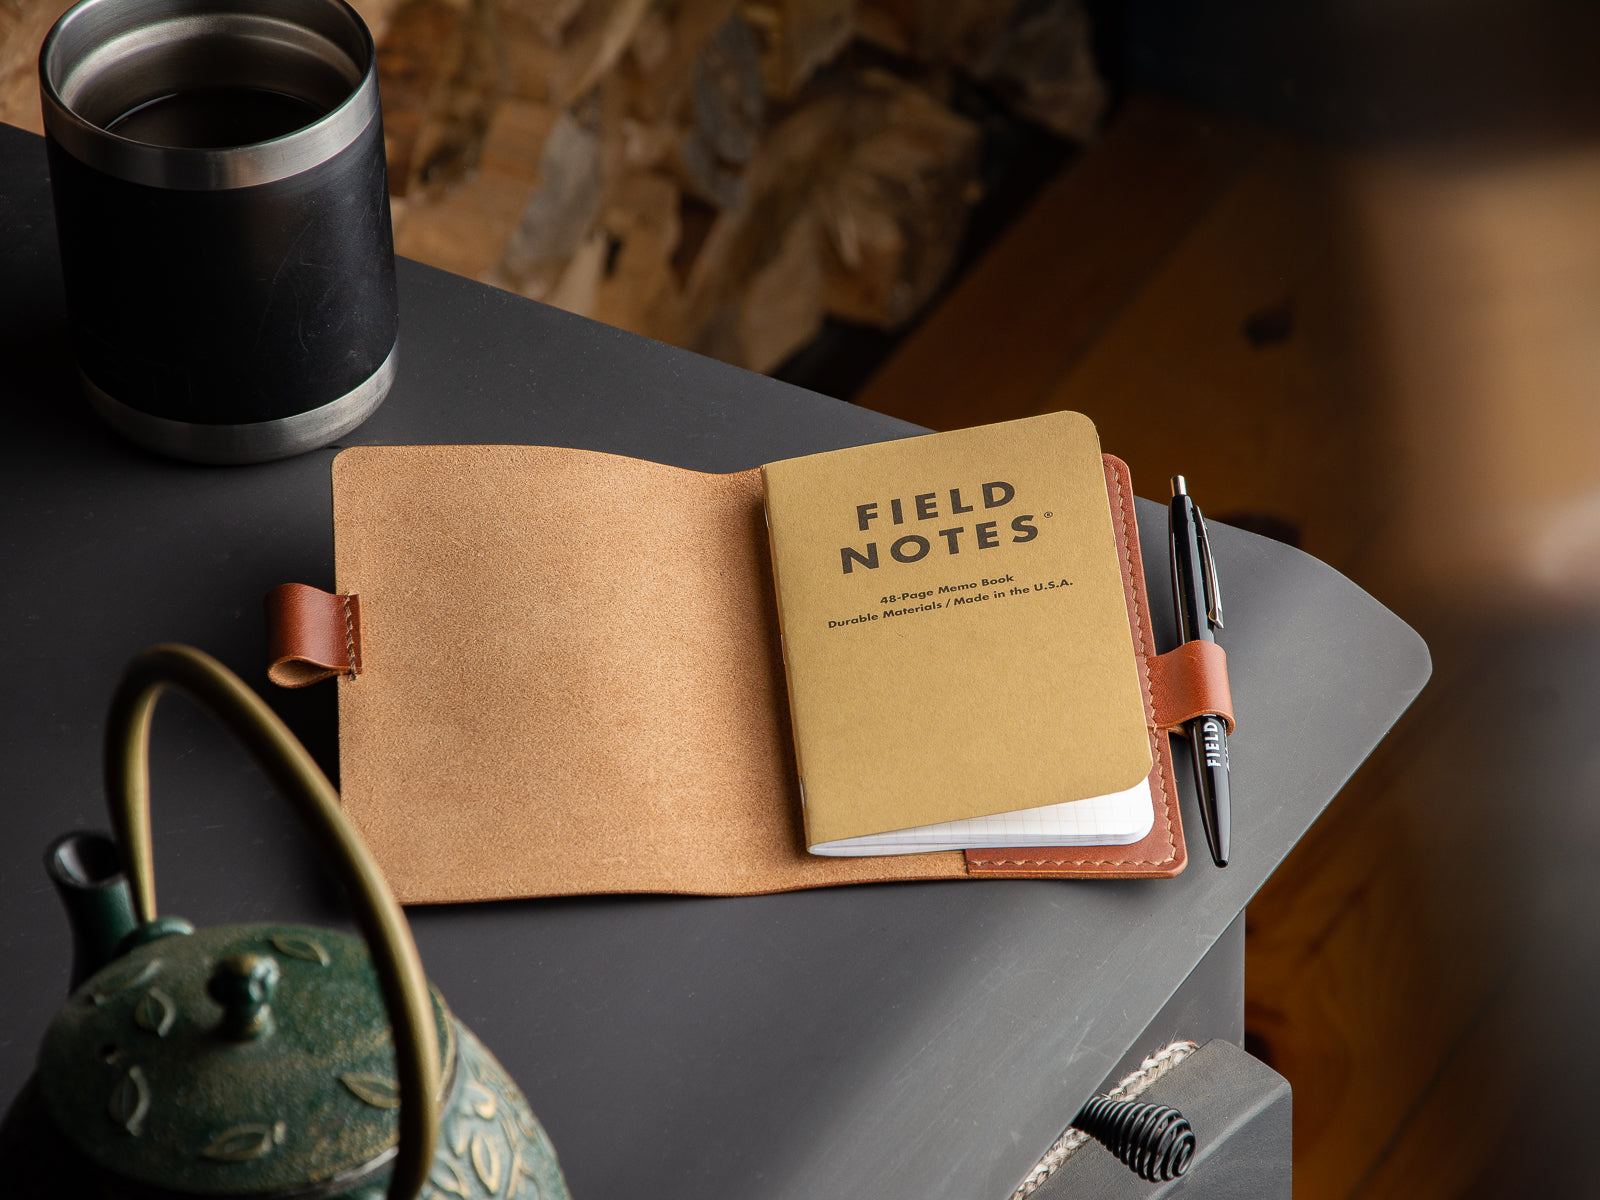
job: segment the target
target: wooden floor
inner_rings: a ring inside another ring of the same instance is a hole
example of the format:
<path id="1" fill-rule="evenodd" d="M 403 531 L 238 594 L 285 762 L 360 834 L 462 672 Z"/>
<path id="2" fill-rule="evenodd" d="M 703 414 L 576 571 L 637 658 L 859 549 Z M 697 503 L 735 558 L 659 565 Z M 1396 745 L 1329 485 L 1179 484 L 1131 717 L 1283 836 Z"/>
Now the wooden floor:
<path id="1" fill-rule="evenodd" d="M 1090 415 L 1143 494 L 1164 497 L 1166 478 L 1182 471 L 1209 514 L 1297 540 L 1408 619 L 1430 643 L 1436 675 L 1422 697 L 1267 884 L 1247 913 L 1247 1029 L 1251 1047 L 1294 1085 L 1296 1194 L 1299 1198 L 1600 1195 L 1577 1161 L 1592 1089 L 1565 1081 L 1600 1064 L 1586 1047 L 1594 989 L 1600 806 L 1594 666 L 1600 666 L 1600 237 L 1600 149 L 1572 147 L 1491 158 L 1434 160 L 1337 152 L 1226 124 L 1154 99 L 1134 99 L 1099 146 L 1063 174 L 856 399 L 867 406 L 941 429 L 1071 407 Z M 1513 1119 L 1547 1154 L 1514 1153 L 1501 1125 Z"/>

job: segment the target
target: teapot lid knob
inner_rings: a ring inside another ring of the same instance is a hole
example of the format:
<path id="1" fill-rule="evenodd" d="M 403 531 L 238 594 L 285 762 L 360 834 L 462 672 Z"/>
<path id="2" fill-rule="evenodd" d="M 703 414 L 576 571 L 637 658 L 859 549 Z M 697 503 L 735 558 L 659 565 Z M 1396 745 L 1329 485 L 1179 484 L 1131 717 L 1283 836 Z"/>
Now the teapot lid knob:
<path id="1" fill-rule="evenodd" d="M 224 1010 L 217 1032 L 231 1041 L 250 1041 L 272 1033 L 274 1027 L 271 1002 L 281 975 L 278 963 L 271 955 L 246 952 L 227 956 L 217 963 L 208 980 L 207 992 Z"/>

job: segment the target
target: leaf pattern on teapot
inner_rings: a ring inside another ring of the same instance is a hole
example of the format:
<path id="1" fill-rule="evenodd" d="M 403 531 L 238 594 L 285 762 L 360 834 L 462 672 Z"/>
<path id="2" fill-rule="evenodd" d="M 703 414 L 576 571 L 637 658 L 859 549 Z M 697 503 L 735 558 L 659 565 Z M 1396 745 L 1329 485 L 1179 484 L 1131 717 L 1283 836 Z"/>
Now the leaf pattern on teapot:
<path id="1" fill-rule="evenodd" d="M 262 1156 L 284 1141 L 287 1130 L 286 1122 L 280 1120 L 270 1125 L 263 1123 L 246 1123 L 233 1126 L 217 1135 L 200 1153 L 202 1157 L 223 1162 L 245 1162 Z"/>
<path id="2" fill-rule="evenodd" d="M 290 957 L 314 963 L 325 967 L 330 964 L 331 958 L 325 947 L 310 936 L 280 933 L 271 936 L 269 940 L 275 949 Z"/>
<path id="3" fill-rule="evenodd" d="M 473 1134 L 470 1147 L 472 1164 L 475 1172 L 485 1188 L 492 1195 L 498 1194 L 502 1167 L 499 1147 L 480 1130 Z"/>
<path id="4" fill-rule="evenodd" d="M 482 1120 L 488 1121 L 494 1118 L 498 1109 L 495 1094 L 478 1082 L 468 1082 L 463 1098 L 473 1114 Z"/>
<path id="5" fill-rule="evenodd" d="M 460 1168 L 453 1160 L 445 1159 L 436 1164 L 428 1181 L 437 1189 L 430 1196 L 438 1196 L 441 1191 L 464 1198 L 470 1197 L 467 1183 L 461 1172 Z"/>
<path id="6" fill-rule="evenodd" d="M 142 1131 L 144 1120 L 148 1113 L 151 1101 L 149 1084 L 141 1068 L 135 1064 L 129 1068 L 112 1092 L 108 1105 L 108 1114 L 113 1121 L 131 1135 L 138 1136 Z"/>
<path id="7" fill-rule="evenodd" d="M 162 959 L 153 958 L 142 964 L 102 975 L 99 981 L 87 994 L 92 1003 L 98 1007 L 107 1004 L 116 995 L 131 988 L 143 985 L 154 979 L 161 969 Z"/>
<path id="8" fill-rule="evenodd" d="M 381 1108 L 398 1108 L 400 1104 L 400 1094 L 398 1082 L 391 1077 L 379 1073 L 363 1072 L 348 1072 L 340 1075 L 340 1080 L 350 1092 L 369 1105 Z"/>
<path id="9" fill-rule="evenodd" d="M 461 1031 L 459 1069 L 463 1076 L 444 1115 L 435 1162 L 421 1200 L 569 1200 L 550 1143 L 520 1093 L 492 1056 L 468 1033 Z"/>
<path id="10" fill-rule="evenodd" d="M 159 1037 L 165 1037 L 175 1022 L 177 1010 L 173 1001 L 161 989 L 152 987 L 142 997 L 135 1008 L 133 1017 L 136 1024 Z"/>

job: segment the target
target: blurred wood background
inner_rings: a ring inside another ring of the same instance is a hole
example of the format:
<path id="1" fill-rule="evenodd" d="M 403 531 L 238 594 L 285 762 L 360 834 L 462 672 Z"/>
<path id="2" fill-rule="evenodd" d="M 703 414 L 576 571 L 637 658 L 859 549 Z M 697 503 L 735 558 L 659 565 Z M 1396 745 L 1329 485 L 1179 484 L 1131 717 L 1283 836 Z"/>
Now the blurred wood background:
<path id="1" fill-rule="evenodd" d="M 1424 633 L 1436 658 L 1434 682 L 1248 908 L 1247 1043 L 1294 1084 L 1296 1194 L 1308 1198 L 1592 1194 L 1581 1159 L 1542 1124 L 1541 1108 L 1577 1129 L 1595 1104 L 1581 1095 L 1597 966 L 1600 753 L 1590 747 L 1600 709 L 1582 681 L 1600 665 L 1600 358 L 1600 123 L 1574 122 L 1570 90 L 1550 101 L 1538 136 L 1412 146 L 1305 133 L 1303 116 L 1341 87 L 1333 74 L 1263 74 L 1257 84 L 1290 119 L 1269 123 L 1214 114 L 1253 108 L 1250 69 L 1296 52 L 1275 24 L 1215 20 L 1216 4 L 1125 6 L 1154 15 L 1142 33 L 1147 75 L 1166 48 L 1217 102 L 1184 104 L 1132 90 L 1110 111 L 1084 3 L 1062 0 L 359 0 L 378 42 L 398 249 L 405 255 L 758 370 L 774 370 L 832 321 L 904 337 L 885 365 L 848 399 L 941 430 L 1070 407 L 1088 414 L 1148 497 L 1181 471 L 1210 516 L 1293 542 L 1347 574 Z M 1063 145 L 1084 146 L 952 289 L 948 277 L 984 182 L 984 132 L 959 100 L 968 85 Z M 1484 2 L 1464 24 L 1412 5 L 1397 17 L 1433 55 L 1443 26 L 1488 48 L 1459 62 L 1505 65 L 1520 79 L 1590 79 L 1586 36 L 1546 38 L 1574 69 L 1545 72 L 1522 6 Z M 0 0 L 0 119 L 38 129 L 34 55 L 63 0 Z M 1475 66 L 1407 105 L 1356 92 L 1372 122 L 1481 110 L 1496 75 Z M 1508 1122 L 1549 1144 L 1536 1163 L 1505 1149 Z M 1240 823 L 1265 797 L 1238 797 Z"/>
<path id="2" fill-rule="evenodd" d="M 974 81 L 1008 108 L 1065 138 L 1087 141 L 1096 129 L 1107 100 L 1090 53 L 1088 21 L 1078 0 L 1017 5 L 1016 0 L 359 0 L 377 43 L 397 250 L 404 255 L 759 371 L 769 371 L 816 335 L 826 315 L 881 329 L 899 329 L 922 309 L 948 275 L 971 209 L 980 197 L 980 128 L 951 106 L 957 80 Z M 0 7 L 0 120 L 39 128 L 34 58 L 64 0 L 6 0 Z"/>
<path id="3" fill-rule="evenodd" d="M 1148 96 L 1133 96 L 1095 147 L 1059 175 L 856 397 L 859 403 L 940 429 L 1067 408 L 1091 415 L 1106 447 L 1128 461 L 1139 494 L 1160 497 L 1178 472 L 1210 516 L 1293 542 L 1351 577 L 1425 635 L 1436 673 L 1419 700 L 1247 908 L 1247 1046 L 1293 1084 L 1295 1196 L 1310 1200 L 1595 1194 L 1585 1165 L 1538 1150 L 1593 1114 L 1588 1023 L 1594 1008 L 1600 753 L 1592 734 L 1600 703 L 1588 681 L 1600 655 L 1600 362 L 1594 355 L 1600 308 L 1600 139 L 1456 147 L 1353 147 L 1276 133 Z M 1236 828 L 1271 797 L 1235 797 Z"/>

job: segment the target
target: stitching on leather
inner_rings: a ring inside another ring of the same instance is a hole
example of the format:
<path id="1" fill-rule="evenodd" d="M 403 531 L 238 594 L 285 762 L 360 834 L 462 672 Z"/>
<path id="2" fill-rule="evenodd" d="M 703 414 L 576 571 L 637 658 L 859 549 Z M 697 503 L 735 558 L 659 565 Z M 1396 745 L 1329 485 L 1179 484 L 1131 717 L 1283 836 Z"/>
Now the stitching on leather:
<path id="1" fill-rule="evenodd" d="M 1158 675 L 1151 672 L 1152 719 L 1156 724 L 1158 728 L 1167 728 L 1161 724 L 1160 714 L 1166 706 L 1162 703 L 1164 695 L 1157 697 L 1157 679 L 1165 679 L 1165 674 Z"/>
<path id="2" fill-rule="evenodd" d="M 970 866 L 1120 866 L 1131 867 L 1164 865 L 1171 862 L 1177 851 L 1172 831 L 1172 814 L 1158 747 L 1153 743 L 1156 736 L 1166 736 L 1163 731 L 1151 729 L 1150 733 L 1155 761 L 1151 775 L 1160 794 L 1162 815 L 1165 825 L 1167 856 L 1163 859 L 1078 859 L 970 860 Z M 1113 468 L 1111 473 L 1116 485 L 1118 512 L 1123 528 L 1123 561 L 1129 580 L 1133 579 L 1132 539 L 1129 528 L 1129 510 L 1123 495 L 1123 473 Z M 1146 687 L 1152 694 L 1152 707 L 1154 700 L 1148 665 L 1148 656 L 1152 646 L 1137 588 L 1132 589 L 1135 618 L 1140 633 L 1139 660 Z"/>
<path id="3" fill-rule="evenodd" d="M 345 617 L 345 644 L 347 673 L 354 678 L 359 672 L 358 654 L 353 631 L 353 620 L 349 594 L 340 594 Z"/>
<path id="4" fill-rule="evenodd" d="M 1153 683 L 1150 676 L 1148 658 L 1153 648 L 1137 587 L 1132 587 L 1134 613 L 1140 637 L 1139 656 L 1139 666 L 1146 694 L 1152 695 L 1152 711 L 1154 706 Z M 1123 527 L 1123 554 L 1124 571 L 1130 583 L 1136 578 L 1135 572 L 1141 564 L 1133 563 L 1132 547 L 1135 530 L 1129 530 L 1129 512 L 1122 493 L 1123 473 L 1114 469 L 1113 474 L 1116 482 L 1118 507 Z"/>
<path id="5" fill-rule="evenodd" d="M 1161 807 L 1166 826 L 1168 845 L 1166 858 L 1160 859 L 1044 859 L 970 860 L 970 866 L 1000 867 L 1005 866 L 1121 866 L 1128 867 L 1151 866 L 1164 866 L 1171 862 L 1176 852 L 1176 847 L 1172 835 L 1171 811 L 1165 784 L 1165 773 L 1161 768 L 1159 755 L 1151 775 L 1161 796 Z M 1157 731 L 1151 736 L 1166 736 Z"/>

